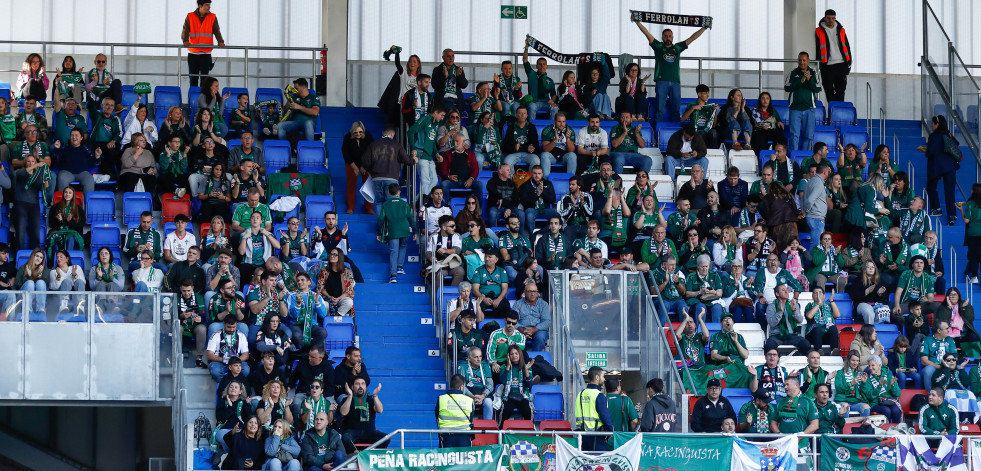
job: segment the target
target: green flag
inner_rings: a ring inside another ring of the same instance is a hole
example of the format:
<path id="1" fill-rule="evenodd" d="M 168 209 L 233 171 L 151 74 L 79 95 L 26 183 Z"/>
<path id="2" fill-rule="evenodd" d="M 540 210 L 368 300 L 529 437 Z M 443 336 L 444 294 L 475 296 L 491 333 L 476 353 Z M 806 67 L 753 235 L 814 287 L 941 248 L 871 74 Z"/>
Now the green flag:
<path id="1" fill-rule="evenodd" d="M 725 436 L 710 436 L 706 437 L 676 434 L 644 433 L 643 437 L 642 452 L 640 463 L 640 470 L 661 469 L 665 470 L 672 469 L 690 471 L 717 471 L 730 469 L 733 443 L 732 438 Z M 619 447 L 635 436 L 635 433 L 617 432 L 614 436 L 614 446 Z"/>
<path id="2" fill-rule="evenodd" d="M 497 471 L 503 455 L 504 447 L 500 445 L 478 447 L 432 449 L 372 450 L 361 451 L 358 455 L 358 464 L 361 471 L 383 469 L 414 471 Z"/>
<path id="3" fill-rule="evenodd" d="M 883 471 L 895 471 L 898 451 L 895 438 L 885 438 L 878 442 L 858 444 L 851 444 L 823 435 L 821 439 L 821 446 L 820 469 L 831 471 L 864 471 L 868 470 Z M 863 436 L 862 441 L 868 441 L 871 436 Z"/>
<path id="4" fill-rule="evenodd" d="M 538 471 L 555 469 L 555 445 L 554 436 L 542 436 L 507 434 L 502 434 L 502 442 L 505 447 L 505 452 L 502 466 L 513 471 Z M 577 440 L 572 437 L 562 437 L 565 441 L 572 445 L 577 447 Z"/>

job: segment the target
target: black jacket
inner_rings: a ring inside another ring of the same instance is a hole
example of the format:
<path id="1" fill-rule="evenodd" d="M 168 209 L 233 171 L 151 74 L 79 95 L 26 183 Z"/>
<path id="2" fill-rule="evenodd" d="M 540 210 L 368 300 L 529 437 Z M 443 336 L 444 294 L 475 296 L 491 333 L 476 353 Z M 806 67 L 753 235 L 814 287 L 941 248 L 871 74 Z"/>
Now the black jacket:
<path id="1" fill-rule="evenodd" d="M 702 397 L 694 404 L 691 416 L 691 430 L 700 433 L 720 433 L 723 420 L 726 418 L 732 418 L 736 421 L 736 414 L 731 404 L 726 397 L 721 396 L 714 406 L 707 397 Z"/>
<path id="2" fill-rule="evenodd" d="M 666 155 L 678 159 L 682 158 L 681 151 L 683 143 L 684 130 L 678 130 L 669 139 L 666 152 Z M 707 148 L 704 140 L 700 134 L 696 133 L 692 140 L 691 146 L 692 150 L 696 152 L 698 158 L 705 157 L 707 153 Z"/>
<path id="3" fill-rule="evenodd" d="M 498 201 L 502 201 L 501 209 L 513 209 L 517 208 L 519 201 L 518 189 L 512 178 L 504 181 L 494 175 L 486 185 L 487 195 L 487 204 L 488 208 L 496 206 Z M 497 221 L 488 221 L 489 224 L 494 225 Z"/>
<path id="4" fill-rule="evenodd" d="M 528 128 L 527 137 L 527 142 L 515 151 L 516 142 L 514 138 L 514 131 L 517 125 L 512 123 L 507 126 L 507 131 L 502 146 L 502 151 L 505 155 L 517 152 L 522 152 L 538 154 L 540 151 L 539 135 L 536 127 L 530 120 L 524 125 Z M 534 153 L 529 150 L 530 144 L 535 146 Z"/>
<path id="5" fill-rule="evenodd" d="M 519 189 L 519 199 L 521 204 L 527 209 L 534 208 L 539 196 L 537 193 L 537 187 L 533 180 L 527 180 Z M 554 187 L 549 180 L 544 179 L 540 182 L 544 187 L 540 196 L 547 209 L 553 207 L 556 201 L 556 197 Z"/>
<path id="6" fill-rule="evenodd" d="M 443 104 L 446 85 L 446 74 L 442 62 L 433 69 L 431 76 L 431 85 L 434 92 L 433 101 L 434 106 Z M 457 95 L 457 108 L 462 111 L 465 106 L 465 101 L 463 97 L 463 90 L 470 84 L 466 77 L 465 70 L 461 67 L 457 66 L 462 72 L 456 77 Z"/>
<path id="7" fill-rule="evenodd" d="M 291 374 L 287 386 L 291 388 L 295 387 L 298 393 L 309 394 L 310 385 L 314 379 L 319 379 L 325 384 L 325 393 L 330 390 L 328 385 L 334 384 L 334 365 L 332 361 L 324 358 L 320 364 L 316 366 L 310 365 L 308 361 L 300 361 L 298 365 Z"/>
<path id="8" fill-rule="evenodd" d="M 641 432 L 655 432 L 668 433 L 675 432 L 679 430 L 677 421 L 678 419 L 677 409 L 673 401 L 666 395 L 660 394 L 653 395 L 645 406 L 641 424 Z"/>
<path id="9" fill-rule="evenodd" d="M 370 385 L 370 378 L 366 364 L 362 363 L 361 372 L 355 376 L 352 372 L 353 368 L 347 366 L 342 360 L 336 367 L 334 371 L 334 382 L 336 390 L 334 395 L 335 399 L 345 392 L 344 383 L 351 385 L 356 378 L 362 378 L 366 381 L 366 386 Z"/>

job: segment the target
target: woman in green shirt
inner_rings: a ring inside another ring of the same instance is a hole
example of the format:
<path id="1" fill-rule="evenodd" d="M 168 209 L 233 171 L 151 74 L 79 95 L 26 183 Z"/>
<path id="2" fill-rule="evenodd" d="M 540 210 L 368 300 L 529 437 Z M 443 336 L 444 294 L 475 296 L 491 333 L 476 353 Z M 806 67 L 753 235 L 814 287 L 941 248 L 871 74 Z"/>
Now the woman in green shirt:
<path id="1" fill-rule="evenodd" d="M 872 412 L 884 415 L 889 423 L 897 423 L 902 422 L 903 416 L 898 400 L 901 393 L 901 389 L 896 379 L 887 368 L 882 368 L 882 359 L 874 355 L 869 358 L 869 368 L 870 372 L 863 384 L 861 392 L 866 402 L 872 406 Z"/>
<path id="2" fill-rule="evenodd" d="M 889 195 L 884 198 L 885 207 L 890 210 L 890 220 L 893 226 L 898 226 L 902 218 L 909 209 L 915 195 L 913 190 L 911 189 L 909 179 L 906 172 L 901 171 L 895 173 L 892 178 L 892 184 L 885 184 L 890 190 Z"/>
<path id="3" fill-rule="evenodd" d="M 957 207 L 961 212 L 962 218 L 966 225 L 964 244 L 967 246 L 967 253 L 968 263 L 966 268 L 964 274 L 970 277 L 970 283 L 978 283 L 979 266 L 981 263 L 981 184 L 976 183 L 972 185 L 971 196 L 967 202 L 957 203 Z"/>
<path id="4" fill-rule="evenodd" d="M 887 216 L 891 213 L 877 201 L 885 191 L 884 181 L 880 175 L 876 174 L 871 176 L 869 180 L 859 186 L 851 196 L 845 216 L 845 221 L 851 225 L 850 231 L 860 231 L 864 232 L 869 228 L 880 228 L 879 215 Z"/>
<path id="5" fill-rule="evenodd" d="M 484 247 L 493 247 L 494 245 L 490 238 L 486 234 L 483 220 L 479 218 L 469 221 L 467 226 L 468 234 L 463 238 L 462 243 L 463 256 L 467 257 L 472 255 L 479 255 L 479 266 L 469 266 L 471 272 L 483 264 L 483 259 Z M 477 250 L 482 251 L 478 254 Z M 471 263 L 468 259 L 468 265 Z"/>
<path id="6" fill-rule="evenodd" d="M 863 383 L 867 381 L 868 375 L 860 370 L 860 356 L 856 353 L 850 353 L 848 357 L 847 363 L 844 368 L 835 373 L 834 386 L 834 401 L 839 404 L 847 403 L 851 410 L 858 410 L 863 418 L 870 415 L 871 409 L 870 405 L 863 400 L 864 398 L 861 394 Z"/>
<path id="7" fill-rule="evenodd" d="M 887 186 L 891 185 L 892 180 L 894 176 L 898 171 L 898 166 L 894 163 L 890 161 L 890 148 L 884 144 L 879 144 L 875 150 L 873 159 L 869 166 L 869 174 L 880 174 L 885 181 Z"/>
<path id="8" fill-rule="evenodd" d="M 842 175 L 844 183 L 852 193 L 862 182 L 864 177 L 863 173 L 867 163 L 867 157 L 865 153 L 868 143 L 864 144 L 861 152 L 856 145 L 852 144 L 842 147 L 839 142 L 838 149 L 840 153 L 837 164 L 839 170 L 839 174 Z"/>
<path id="9" fill-rule="evenodd" d="M 827 194 L 831 201 L 831 204 L 828 209 L 825 219 L 832 233 L 843 233 L 842 226 L 843 216 L 848 206 L 848 199 L 843 189 L 842 182 L 842 178 L 840 174 L 833 174 L 827 182 Z"/>
<path id="10" fill-rule="evenodd" d="M 657 208 L 657 198 L 652 194 L 647 194 L 642 197 L 642 202 L 639 209 L 633 214 L 633 247 L 635 255 L 641 253 L 643 247 L 649 240 L 652 237 L 655 227 L 661 224 L 666 224 L 662 214 Z M 634 191 L 636 186 L 629 191 Z M 630 198 L 628 192 L 628 203 Z"/>
<path id="11" fill-rule="evenodd" d="M 648 195 L 653 196 L 653 207 L 658 206 L 658 200 L 654 189 L 657 185 L 657 182 L 650 183 L 648 172 L 641 170 L 636 175 L 635 184 L 628 190 L 626 198 L 627 203 L 630 208 L 635 211 L 643 207 L 643 198 Z"/>

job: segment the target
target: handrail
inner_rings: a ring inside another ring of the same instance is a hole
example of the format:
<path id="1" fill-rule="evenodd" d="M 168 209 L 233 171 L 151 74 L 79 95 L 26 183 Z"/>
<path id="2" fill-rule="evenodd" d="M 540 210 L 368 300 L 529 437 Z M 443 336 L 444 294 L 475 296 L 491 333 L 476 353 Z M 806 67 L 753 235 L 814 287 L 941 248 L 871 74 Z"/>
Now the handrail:
<path id="1" fill-rule="evenodd" d="M 866 116 L 867 124 L 866 122 L 867 133 L 871 141 L 872 135 L 873 137 L 872 130 L 872 90 L 871 83 L 867 81 L 866 84 Z"/>
<path id="2" fill-rule="evenodd" d="M 945 273 L 949 274 L 951 287 L 957 288 L 958 283 L 957 282 L 958 274 L 956 267 L 956 252 L 953 245 L 949 247 L 950 253 L 950 270 Z M 967 284 L 971 286 L 970 280 L 967 280 Z M 939 245 L 939 239 L 938 242 Z"/>
<path id="3" fill-rule="evenodd" d="M 880 107 L 879 110 L 880 114 L 879 125 L 879 144 L 883 144 L 885 141 L 885 114 L 884 109 Z M 892 151 L 895 152 L 895 149 Z"/>

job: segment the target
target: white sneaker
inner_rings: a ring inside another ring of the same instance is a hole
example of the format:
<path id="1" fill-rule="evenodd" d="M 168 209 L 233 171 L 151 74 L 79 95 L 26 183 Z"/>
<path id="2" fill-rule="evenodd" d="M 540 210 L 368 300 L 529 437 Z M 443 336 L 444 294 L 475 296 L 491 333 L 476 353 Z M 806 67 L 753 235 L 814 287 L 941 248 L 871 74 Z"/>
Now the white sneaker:
<path id="1" fill-rule="evenodd" d="M 974 276 L 970 278 L 969 283 L 975 284 L 979 284 L 979 278 L 976 276 Z"/>
<path id="2" fill-rule="evenodd" d="M 69 308 L 69 300 L 67 296 L 63 296 L 61 300 L 60 305 L 59 311 L 64 312 L 68 310 Z"/>

